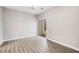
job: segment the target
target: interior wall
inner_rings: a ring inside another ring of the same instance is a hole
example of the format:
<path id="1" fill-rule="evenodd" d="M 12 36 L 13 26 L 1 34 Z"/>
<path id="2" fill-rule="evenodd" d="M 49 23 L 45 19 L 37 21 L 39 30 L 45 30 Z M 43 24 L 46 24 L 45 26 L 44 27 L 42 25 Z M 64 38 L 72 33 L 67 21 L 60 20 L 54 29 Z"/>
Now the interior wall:
<path id="1" fill-rule="evenodd" d="M 44 14 L 39 15 L 39 17 L 42 16 L 44 18 L 46 18 L 46 22 L 47 28 L 46 34 L 47 38 L 51 38 L 48 40 L 53 40 L 67 45 L 70 46 L 74 47 L 75 48 L 79 49 L 79 7 L 75 7 L 71 6 L 73 7 L 56 7 L 47 12 L 43 13 Z"/>
<path id="2" fill-rule="evenodd" d="M 9 39 L 13 39 L 24 38 L 33 36 L 37 36 L 37 20 L 35 16 L 27 13 L 14 10 L 5 8 L 3 8 L 3 12 L 4 10 L 3 15 L 4 15 L 3 18 L 3 35 L 4 33 L 3 39 L 5 40 Z"/>
<path id="3" fill-rule="evenodd" d="M 2 27 L 3 29 L 2 24 L 2 7 L 0 7 L 0 43 L 3 39 L 3 32 Z"/>

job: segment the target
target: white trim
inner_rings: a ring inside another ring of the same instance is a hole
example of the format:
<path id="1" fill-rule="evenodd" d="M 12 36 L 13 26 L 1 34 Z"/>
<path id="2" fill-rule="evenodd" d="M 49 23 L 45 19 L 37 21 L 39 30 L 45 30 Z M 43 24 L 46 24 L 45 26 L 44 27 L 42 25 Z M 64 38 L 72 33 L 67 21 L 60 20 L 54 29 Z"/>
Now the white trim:
<path id="1" fill-rule="evenodd" d="M 46 37 L 46 39 L 57 43 L 70 48 L 75 50 L 79 51 L 79 49 L 69 45 L 62 43 L 58 41 L 52 39 L 48 37 Z"/>
<path id="2" fill-rule="evenodd" d="M 10 39 L 9 39 L 2 41 L 2 42 L 14 40 L 19 39 L 27 38 L 34 37 L 40 37 L 46 39 L 45 37 L 39 36 L 28 36 L 30 37 L 23 36 L 25 37 L 21 37 Z"/>
<path id="3" fill-rule="evenodd" d="M 0 47 L 4 41 L 2 39 L 0 42 Z"/>
<path id="4" fill-rule="evenodd" d="M 4 40 L 5 41 L 3 42 L 8 41 L 19 39 L 24 38 L 34 37 L 36 36 L 30 36 L 26 37 L 28 36 L 22 36 L 24 37 L 19 37 L 10 39 Z"/>

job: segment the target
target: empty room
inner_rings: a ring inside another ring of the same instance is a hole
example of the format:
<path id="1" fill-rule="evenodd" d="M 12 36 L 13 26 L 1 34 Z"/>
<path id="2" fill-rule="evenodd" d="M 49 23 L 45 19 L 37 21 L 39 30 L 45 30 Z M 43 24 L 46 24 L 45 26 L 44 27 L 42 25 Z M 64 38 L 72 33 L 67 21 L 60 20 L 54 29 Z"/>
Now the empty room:
<path id="1" fill-rule="evenodd" d="M 77 6 L 0 6 L 0 53 L 78 53 L 79 51 L 79 7 Z"/>

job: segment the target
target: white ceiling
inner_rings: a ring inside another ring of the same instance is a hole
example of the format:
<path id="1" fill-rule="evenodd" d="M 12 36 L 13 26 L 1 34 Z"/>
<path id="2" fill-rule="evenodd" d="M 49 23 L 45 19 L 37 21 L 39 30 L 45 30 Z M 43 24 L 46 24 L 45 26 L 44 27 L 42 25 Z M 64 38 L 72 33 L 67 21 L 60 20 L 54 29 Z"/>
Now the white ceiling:
<path id="1" fill-rule="evenodd" d="M 31 6 L 5 6 L 5 8 L 8 8 L 17 10 L 27 12 L 35 15 L 40 14 L 52 8 L 52 6 L 33 6 L 35 7 Z"/>

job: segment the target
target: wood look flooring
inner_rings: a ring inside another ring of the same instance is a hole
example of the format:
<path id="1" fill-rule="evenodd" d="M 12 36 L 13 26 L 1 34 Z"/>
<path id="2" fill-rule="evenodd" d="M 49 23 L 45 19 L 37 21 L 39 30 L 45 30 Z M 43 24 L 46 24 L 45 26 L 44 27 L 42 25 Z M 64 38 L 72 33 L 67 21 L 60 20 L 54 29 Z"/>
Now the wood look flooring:
<path id="1" fill-rule="evenodd" d="M 13 40 L 7 41 L 3 43 L 0 47 L 0 53 L 78 53 L 79 51 L 74 50 L 67 47 L 63 46 L 51 41 L 44 39 L 46 38 L 38 37 L 33 37 L 29 38 L 25 38 Z"/>

